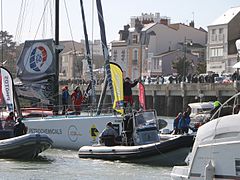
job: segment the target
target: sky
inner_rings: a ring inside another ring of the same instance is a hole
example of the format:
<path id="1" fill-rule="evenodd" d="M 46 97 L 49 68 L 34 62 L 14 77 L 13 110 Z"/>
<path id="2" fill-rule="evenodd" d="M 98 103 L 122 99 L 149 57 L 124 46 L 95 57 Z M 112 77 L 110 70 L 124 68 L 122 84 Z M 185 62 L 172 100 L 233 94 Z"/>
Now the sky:
<path id="1" fill-rule="evenodd" d="M 189 24 L 190 20 L 194 20 L 196 28 L 203 27 L 206 31 L 208 25 L 209 25 L 231 7 L 240 6 L 240 0 L 169 0 L 165 1 L 161 0 L 102 0 L 103 15 L 104 17 L 106 33 L 106 37 L 108 42 L 119 39 L 118 31 L 123 29 L 123 26 L 129 24 L 131 16 L 139 16 L 143 13 L 154 13 L 159 12 L 161 16 L 166 16 L 170 18 L 172 23 L 182 23 Z M 1 30 L 7 31 L 14 37 L 14 41 L 19 42 L 23 42 L 26 40 L 44 38 L 54 38 L 54 0 L 1 0 Z M 60 0 L 60 27 L 59 31 L 60 35 L 59 40 L 72 40 L 79 41 L 84 38 L 80 5 L 80 0 Z M 89 40 L 100 39 L 100 34 L 96 6 L 96 0 L 83 0 Z M 44 14 L 44 4 L 47 4 L 46 8 Z"/>

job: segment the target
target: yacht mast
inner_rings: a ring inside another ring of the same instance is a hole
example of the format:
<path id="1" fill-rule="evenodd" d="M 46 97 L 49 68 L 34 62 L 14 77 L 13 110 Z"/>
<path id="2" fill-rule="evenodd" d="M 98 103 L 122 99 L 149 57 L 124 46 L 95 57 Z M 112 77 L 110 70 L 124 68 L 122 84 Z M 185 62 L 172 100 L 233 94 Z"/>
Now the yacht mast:
<path id="1" fill-rule="evenodd" d="M 56 68 L 55 83 L 54 88 L 55 86 L 54 96 L 55 94 L 55 100 L 54 104 L 58 111 L 59 103 L 59 52 L 60 52 L 58 48 L 57 48 L 59 45 L 59 0 L 55 0 L 55 54 Z"/>
<path id="2" fill-rule="evenodd" d="M 92 92 L 91 97 L 91 101 L 92 105 L 95 105 L 96 101 L 95 87 L 95 83 L 93 75 L 93 68 L 92 61 L 90 57 L 91 54 L 90 53 L 89 43 L 87 31 L 86 25 L 85 16 L 83 5 L 83 1 L 81 0 L 80 1 L 82 16 L 83 26 L 85 38 L 86 55 L 86 57 L 89 69 L 90 74 L 91 86 L 91 90 Z M 93 55 L 93 52 L 92 53 Z"/>
<path id="3" fill-rule="evenodd" d="M 99 100 L 97 111 L 97 115 L 99 115 L 101 111 L 102 103 L 106 93 L 107 85 L 108 84 L 110 90 L 112 103 L 113 105 L 114 99 L 114 95 L 112 81 L 110 67 L 110 60 L 107 44 L 106 38 L 105 27 L 104 21 L 102 8 L 101 1 L 102 0 L 96 0 L 98 16 L 99 23 L 100 29 L 100 33 L 101 37 L 102 47 L 105 63 L 105 67 L 106 77 L 103 90 Z"/>

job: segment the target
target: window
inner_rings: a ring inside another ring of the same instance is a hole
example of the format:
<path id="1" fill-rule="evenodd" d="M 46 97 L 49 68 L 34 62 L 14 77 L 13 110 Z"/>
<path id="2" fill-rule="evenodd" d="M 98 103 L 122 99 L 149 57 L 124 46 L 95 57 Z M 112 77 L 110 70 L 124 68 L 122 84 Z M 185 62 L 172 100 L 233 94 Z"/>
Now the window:
<path id="1" fill-rule="evenodd" d="M 236 176 L 239 177 L 240 175 L 240 160 L 239 159 L 235 159 L 235 166 Z"/>
<path id="2" fill-rule="evenodd" d="M 138 35 L 133 35 L 133 43 L 136 43 L 137 45 L 138 41 Z"/>
<path id="3" fill-rule="evenodd" d="M 137 64 L 138 62 L 138 51 L 139 50 L 135 49 L 133 51 L 133 64 Z"/>
<path id="4" fill-rule="evenodd" d="M 223 48 L 212 48 L 210 52 L 210 56 L 212 57 L 216 57 L 223 56 Z"/>
<path id="5" fill-rule="evenodd" d="M 219 34 L 223 34 L 223 28 L 220 28 L 219 30 Z"/>
<path id="6" fill-rule="evenodd" d="M 216 29 L 212 29 L 211 38 L 212 41 L 217 41 L 217 38 Z"/>
<path id="7" fill-rule="evenodd" d="M 113 61 L 117 61 L 117 50 L 114 50 L 113 55 Z"/>
<path id="8" fill-rule="evenodd" d="M 121 53 L 121 60 L 124 61 L 125 59 L 125 50 L 122 50 Z"/>

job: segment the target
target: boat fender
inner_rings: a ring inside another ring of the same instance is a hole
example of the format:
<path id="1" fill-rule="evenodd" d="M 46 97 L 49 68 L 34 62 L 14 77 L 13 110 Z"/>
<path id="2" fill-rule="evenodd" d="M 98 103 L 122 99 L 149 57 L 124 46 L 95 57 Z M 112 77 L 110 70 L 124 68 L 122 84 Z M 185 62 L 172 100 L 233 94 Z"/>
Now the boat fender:
<path id="1" fill-rule="evenodd" d="M 89 149 L 89 152 L 92 152 L 92 149 Z"/>
<path id="2" fill-rule="evenodd" d="M 145 148 L 140 147 L 139 149 L 140 151 L 144 149 Z"/>
<path id="3" fill-rule="evenodd" d="M 204 178 L 205 176 L 204 180 L 212 180 L 214 176 L 215 172 L 215 168 L 211 159 L 209 162 L 205 167 L 205 171 Z"/>
<path id="4" fill-rule="evenodd" d="M 112 152 L 115 152 L 117 150 L 113 149 L 112 148 Z"/>

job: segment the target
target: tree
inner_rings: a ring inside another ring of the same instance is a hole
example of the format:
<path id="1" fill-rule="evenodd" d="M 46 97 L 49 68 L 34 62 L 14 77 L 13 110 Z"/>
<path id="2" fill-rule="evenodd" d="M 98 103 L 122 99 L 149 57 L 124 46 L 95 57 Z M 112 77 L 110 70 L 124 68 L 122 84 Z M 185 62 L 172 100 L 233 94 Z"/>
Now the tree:
<path id="1" fill-rule="evenodd" d="M 182 59 L 181 57 L 179 58 L 175 61 L 172 62 L 172 68 L 176 70 L 179 75 L 180 73 L 183 77 L 183 74 L 185 77 L 188 73 L 188 71 L 191 66 L 191 61 L 190 63 L 187 59 L 185 60 L 184 56 Z"/>
<path id="2" fill-rule="evenodd" d="M 14 76 L 15 76 L 16 70 L 16 52 L 17 54 L 16 47 L 16 42 L 13 41 L 13 36 L 11 35 L 6 31 L 0 31 L 0 41 L 1 45 L 0 50 L 1 55 L 0 56 L 0 64 L 7 68 L 12 74 Z"/>
<path id="3" fill-rule="evenodd" d="M 200 74 L 206 73 L 206 61 L 200 61 L 197 65 L 197 73 Z"/>

